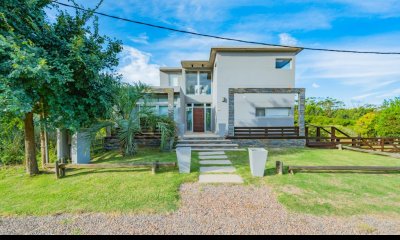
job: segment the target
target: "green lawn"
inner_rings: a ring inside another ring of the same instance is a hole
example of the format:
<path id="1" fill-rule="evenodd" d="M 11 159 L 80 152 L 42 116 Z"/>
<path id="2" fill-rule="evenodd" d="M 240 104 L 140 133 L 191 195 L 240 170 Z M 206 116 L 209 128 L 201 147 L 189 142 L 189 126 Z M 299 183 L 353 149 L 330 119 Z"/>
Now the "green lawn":
<path id="1" fill-rule="evenodd" d="M 64 213 L 98 212 L 119 213 L 162 213 L 174 211 L 179 207 L 179 186 L 185 182 L 196 182 L 198 178 L 198 155 L 193 153 L 192 174 L 186 175 L 180 175 L 177 169 L 162 169 L 157 175 L 152 175 L 149 169 L 128 170 L 124 169 L 90 170 L 80 170 L 68 171 L 65 178 L 56 181 L 54 173 L 44 174 L 31 178 L 26 175 L 22 166 L 0 168 L 0 215 L 42 215 Z M 400 215 L 400 173 L 381 174 L 361 173 L 311 173 L 301 172 L 294 175 L 286 174 L 282 176 L 275 175 L 275 161 L 283 161 L 285 165 L 366 165 L 399 166 L 400 160 L 386 157 L 348 151 L 308 149 L 285 149 L 283 150 L 271 150 L 265 178 L 253 178 L 250 173 L 247 152 L 228 152 L 229 158 L 244 178 L 246 185 L 256 185 L 261 186 L 265 184 L 272 187 L 280 202 L 290 210 L 298 212 L 320 215 L 338 215 L 371 214 Z M 176 153 L 160 153 L 158 149 L 141 149 L 139 154 L 132 158 L 125 158 L 114 152 L 98 154 L 93 161 L 94 163 L 149 162 L 158 161 L 165 162 L 176 161 Z"/>
<path id="2" fill-rule="evenodd" d="M 180 175 L 177 169 L 161 169 L 156 175 L 152 175 L 149 169 L 124 170 L 119 169 L 95 170 L 80 170 L 68 171 L 65 178 L 56 181 L 54 174 L 44 174 L 31 178 L 26 175 L 22 166 L 0 168 L 0 215 L 42 215 L 62 213 L 98 212 L 135 213 L 160 213 L 174 211 L 179 205 L 179 188 L 182 183 L 196 181 L 198 177 L 198 171 L 197 158 L 194 156 L 193 173 L 189 175 Z M 176 161 L 176 153 L 160 153 L 158 149 L 141 149 L 138 155 L 133 158 L 125 158 L 114 152 L 100 154 L 94 159 L 94 163 L 135 162 L 151 162 L 156 161 L 165 162 Z"/>
<path id="3" fill-rule="evenodd" d="M 387 157 L 349 151 L 310 149 L 288 149 L 280 150 L 278 149 L 269 151 L 269 156 L 265 179 L 253 178 L 250 173 L 247 152 L 235 152 L 228 153 L 239 173 L 245 178 L 246 184 L 250 184 L 261 185 L 266 184 L 272 187 L 280 202 L 290 210 L 298 212 L 320 215 L 345 215 L 364 214 L 387 214 L 400 215 L 400 173 L 381 174 L 371 173 L 339 173 L 325 172 L 321 173 L 299 172 L 294 175 L 286 174 L 282 176 L 275 175 L 275 161 L 283 161 L 285 165 L 308 165 L 312 166 L 325 165 L 395 166 L 400 166 L 400 159 L 396 159 Z"/>

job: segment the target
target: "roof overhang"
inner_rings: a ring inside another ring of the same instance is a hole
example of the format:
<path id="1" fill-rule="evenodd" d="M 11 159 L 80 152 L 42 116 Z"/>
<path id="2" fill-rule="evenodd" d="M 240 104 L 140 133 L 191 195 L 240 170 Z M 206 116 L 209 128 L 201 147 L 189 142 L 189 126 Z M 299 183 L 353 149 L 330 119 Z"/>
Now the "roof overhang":
<path id="1" fill-rule="evenodd" d="M 216 56 L 218 52 L 230 52 L 230 53 L 234 52 L 255 53 L 255 52 L 260 53 L 291 53 L 295 55 L 299 53 L 303 50 L 302 48 L 290 47 L 266 47 L 252 46 L 248 47 L 242 46 L 238 46 L 236 47 L 215 47 L 211 49 L 210 56 L 210 65 L 213 66 L 215 61 Z"/>
<path id="2" fill-rule="evenodd" d="M 181 62 L 182 68 L 187 69 L 209 69 L 213 68 L 216 56 L 218 52 L 230 52 L 230 53 L 234 52 L 255 53 L 255 52 L 260 53 L 291 53 L 295 55 L 299 54 L 303 50 L 302 48 L 290 47 L 279 47 L 257 46 L 239 46 L 235 47 L 231 46 L 226 47 L 222 46 L 220 47 L 215 47 L 211 48 L 209 60 L 194 61 L 190 61 L 186 60 Z M 160 70 L 163 71 L 163 69 Z"/>
<path id="3" fill-rule="evenodd" d="M 183 68 L 188 69 L 192 68 L 193 69 L 197 69 L 212 68 L 213 65 L 208 61 L 206 60 L 202 60 L 204 61 L 182 61 L 181 63 Z"/>

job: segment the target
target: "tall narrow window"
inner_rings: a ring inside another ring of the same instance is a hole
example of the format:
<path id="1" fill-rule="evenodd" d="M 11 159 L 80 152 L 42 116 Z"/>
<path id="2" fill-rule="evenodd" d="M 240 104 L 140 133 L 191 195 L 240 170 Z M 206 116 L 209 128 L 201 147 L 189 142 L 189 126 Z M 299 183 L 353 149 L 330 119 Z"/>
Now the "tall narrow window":
<path id="1" fill-rule="evenodd" d="M 198 94 L 203 95 L 210 95 L 211 93 L 211 72 L 200 72 L 200 73 L 199 92 Z"/>
<path id="2" fill-rule="evenodd" d="M 276 59 L 276 69 L 290 69 L 292 68 L 291 64 L 292 66 L 292 59 Z"/>
<path id="3" fill-rule="evenodd" d="M 196 94 L 196 90 L 197 82 L 197 72 L 186 72 L 186 94 L 192 95 Z"/>

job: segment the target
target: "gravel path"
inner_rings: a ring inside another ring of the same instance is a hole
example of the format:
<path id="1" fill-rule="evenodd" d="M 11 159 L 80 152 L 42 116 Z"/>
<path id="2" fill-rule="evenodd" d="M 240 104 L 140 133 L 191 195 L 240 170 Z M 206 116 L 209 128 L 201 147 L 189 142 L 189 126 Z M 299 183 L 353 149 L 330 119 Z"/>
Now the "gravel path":
<path id="1" fill-rule="evenodd" d="M 290 214 L 277 202 L 269 187 L 229 186 L 217 186 L 193 184 L 184 184 L 181 188 L 182 206 L 177 212 L 166 215 L 128 215 L 106 214 L 88 214 L 49 216 L 45 217 L 22 217 L 0 218 L 0 235 L 9 234 L 396 234 L 400 234 L 400 218 L 394 218 L 367 216 L 359 216 L 346 218 L 330 217 L 319 217 L 301 214 Z"/>

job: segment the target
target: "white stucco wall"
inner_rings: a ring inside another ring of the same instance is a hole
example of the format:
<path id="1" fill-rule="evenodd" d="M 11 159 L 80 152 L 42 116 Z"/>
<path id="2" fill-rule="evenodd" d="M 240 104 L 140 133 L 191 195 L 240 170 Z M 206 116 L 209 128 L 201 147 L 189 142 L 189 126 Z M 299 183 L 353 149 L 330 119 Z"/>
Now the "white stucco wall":
<path id="1" fill-rule="evenodd" d="M 247 52 L 235 53 L 219 52 L 216 56 L 216 66 L 214 69 L 214 90 L 213 101 L 216 108 L 216 122 L 215 126 L 217 127 L 222 123 L 228 125 L 228 102 L 221 102 L 225 98 L 229 100 L 229 88 L 295 88 L 295 53 L 255 53 Z M 276 107 L 289 107 L 294 108 L 294 95 L 288 95 L 282 96 L 271 95 L 260 97 L 248 97 L 247 101 L 243 101 L 235 102 L 235 116 L 239 117 L 237 124 L 250 124 L 251 120 L 254 116 L 255 106 Z M 265 120 L 258 122 L 254 123 L 269 126 L 283 126 L 284 123 L 288 126 L 292 126 L 294 121 L 291 117 L 280 123 L 277 119 Z M 275 69 L 275 61 L 278 58 L 292 58 L 292 69 Z"/>
<path id="2" fill-rule="evenodd" d="M 294 107 L 293 109 L 294 96 L 291 94 L 235 94 L 235 126 L 240 127 L 252 127 L 257 126 L 261 127 L 282 126 L 294 126 Z M 291 108 L 290 112 L 290 116 L 284 117 L 256 117 L 256 108 L 274 108 L 276 107 L 287 108 Z"/>

